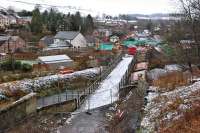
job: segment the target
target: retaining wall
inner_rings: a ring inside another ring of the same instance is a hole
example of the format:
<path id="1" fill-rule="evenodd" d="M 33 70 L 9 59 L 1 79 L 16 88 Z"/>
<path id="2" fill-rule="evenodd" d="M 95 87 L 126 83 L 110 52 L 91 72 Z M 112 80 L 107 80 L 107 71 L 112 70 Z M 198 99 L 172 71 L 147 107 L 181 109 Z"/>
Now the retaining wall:
<path id="1" fill-rule="evenodd" d="M 36 113 L 36 93 L 31 93 L 27 95 L 14 102 L 5 108 L 1 108 L 0 111 L 0 132 L 3 132 L 3 130 L 14 126 L 20 121 L 27 117 L 28 116 L 32 114 Z"/>
<path id="2" fill-rule="evenodd" d="M 66 101 L 64 102 L 55 104 L 40 108 L 37 110 L 40 115 L 42 114 L 53 113 L 65 113 L 72 112 L 77 109 L 77 101 L 75 100 L 69 100 L 71 101 Z"/>

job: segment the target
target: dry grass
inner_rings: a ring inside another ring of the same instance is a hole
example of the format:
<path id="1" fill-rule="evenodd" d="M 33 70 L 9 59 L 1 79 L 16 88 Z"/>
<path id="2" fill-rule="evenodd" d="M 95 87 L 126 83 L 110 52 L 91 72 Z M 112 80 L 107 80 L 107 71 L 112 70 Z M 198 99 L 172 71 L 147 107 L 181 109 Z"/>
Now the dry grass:
<path id="1" fill-rule="evenodd" d="M 155 86 L 159 87 L 159 91 L 171 91 L 175 89 L 177 87 L 181 86 L 188 85 L 191 78 L 188 74 L 185 74 L 181 72 L 173 72 L 171 73 L 170 73 L 166 75 L 161 77 L 157 80 L 153 81 L 153 86 Z"/>
<path id="2" fill-rule="evenodd" d="M 193 104 L 191 110 L 189 110 L 183 113 L 183 116 L 178 119 L 179 120 L 173 121 L 172 121 L 170 125 L 167 127 L 161 127 L 159 130 L 160 133 L 199 133 L 200 131 L 200 105 L 199 103 L 200 101 L 198 101 L 198 104 Z"/>
<path id="3" fill-rule="evenodd" d="M 161 108 L 161 112 L 157 118 L 159 121 L 158 133 L 199 133 L 200 131 L 200 90 L 199 90 L 189 94 L 191 95 L 186 98 L 188 99 L 186 103 L 184 103 L 184 99 L 182 99 L 179 97 L 178 96 L 172 99 L 167 99 L 171 101 L 171 103 Z M 174 119 L 172 116 L 171 118 L 167 120 L 163 119 L 165 115 L 168 112 L 177 112 L 177 115 L 174 115 L 178 118 Z M 191 108 L 184 109 L 180 109 L 179 106 L 184 104 L 185 105 L 189 105 L 187 106 Z M 163 100 L 162 98 L 161 100 Z M 177 117 L 178 116 L 180 117 Z"/>

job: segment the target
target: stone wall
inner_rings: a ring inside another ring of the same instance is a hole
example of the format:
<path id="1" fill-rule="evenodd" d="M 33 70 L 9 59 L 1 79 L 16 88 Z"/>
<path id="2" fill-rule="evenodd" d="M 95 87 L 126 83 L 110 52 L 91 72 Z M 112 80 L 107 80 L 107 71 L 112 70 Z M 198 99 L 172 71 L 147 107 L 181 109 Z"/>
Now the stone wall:
<path id="1" fill-rule="evenodd" d="M 3 130 L 11 127 L 16 125 L 17 123 L 25 118 L 30 115 L 36 113 L 37 109 L 35 108 L 37 107 L 36 102 L 36 95 L 35 93 L 31 93 L 21 98 L 17 101 L 14 102 L 5 108 L 1 108 L 0 111 L 0 132 L 3 132 Z"/>

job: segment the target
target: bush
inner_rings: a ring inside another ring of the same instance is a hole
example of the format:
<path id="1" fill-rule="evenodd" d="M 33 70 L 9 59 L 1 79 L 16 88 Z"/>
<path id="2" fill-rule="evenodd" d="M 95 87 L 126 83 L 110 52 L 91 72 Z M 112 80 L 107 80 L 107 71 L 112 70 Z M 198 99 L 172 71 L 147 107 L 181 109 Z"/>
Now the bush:
<path id="1" fill-rule="evenodd" d="M 12 64 L 11 60 L 7 60 L 9 61 L 6 61 L 2 63 L 1 64 L 1 69 L 9 71 L 10 70 L 12 70 Z M 14 65 L 15 70 L 20 70 L 21 68 L 21 64 L 22 66 L 21 61 L 16 61 L 15 60 Z"/>
<path id="2" fill-rule="evenodd" d="M 15 64 L 15 69 L 20 70 L 22 65 L 21 61 L 16 61 Z"/>
<path id="3" fill-rule="evenodd" d="M 1 63 L 1 69 L 6 70 L 12 70 L 11 63 L 10 59 L 9 61 L 6 61 Z"/>
<path id="4" fill-rule="evenodd" d="M 168 73 L 167 75 L 162 76 L 158 79 L 153 81 L 153 86 L 155 86 L 159 87 L 159 91 L 171 91 L 175 89 L 177 87 L 187 85 L 189 84 L 190 77 L 189 74 L 184 73 L 180 72 L 170 72 L 172 73 Z"/>
<path id="5" fill-rule="evenodd" d="M 32 65 L 25 63 L 23 64 L 22 65 L 22 70 L 26 72 L 29 71 L 33 70 L 32 69 Z"/>

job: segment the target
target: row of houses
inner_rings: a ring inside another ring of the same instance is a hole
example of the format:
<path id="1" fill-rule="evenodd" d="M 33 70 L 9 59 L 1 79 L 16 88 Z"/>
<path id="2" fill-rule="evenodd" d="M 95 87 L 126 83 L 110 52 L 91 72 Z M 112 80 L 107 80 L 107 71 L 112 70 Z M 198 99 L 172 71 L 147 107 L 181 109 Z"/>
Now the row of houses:
<path id="1" fill-rule="evenodd" d="M 47 50 L 63 49 L 72 48 L 85 48 L 89 46 L 94 46 L 95 41 L 93 37 L 89 36 L 85 37 L 79 32 L 75 31 L 60 31 L 54 36 L 51 35 L 45 36 L 39 40 L 38 46 L 40 49 Z M 9 51 L 14 52 L 18 50 L 22 49 L 26 46 L 26 42 L 20 37 L 18 36 L 0 35 L 0 53 L 8 53 Z"/>
<path id="2" fill-rule="evenodd" d="M 0 12 L 0 28 L 3 29 L 4 29 L 10 25 L 15 24 L 24 25 L 30 23 L 32 19 L 32 17 L 21 17 L 17 15 L 12 15 L 14 14 L 10 15 L 12 14 L 7 14 Z"/>

